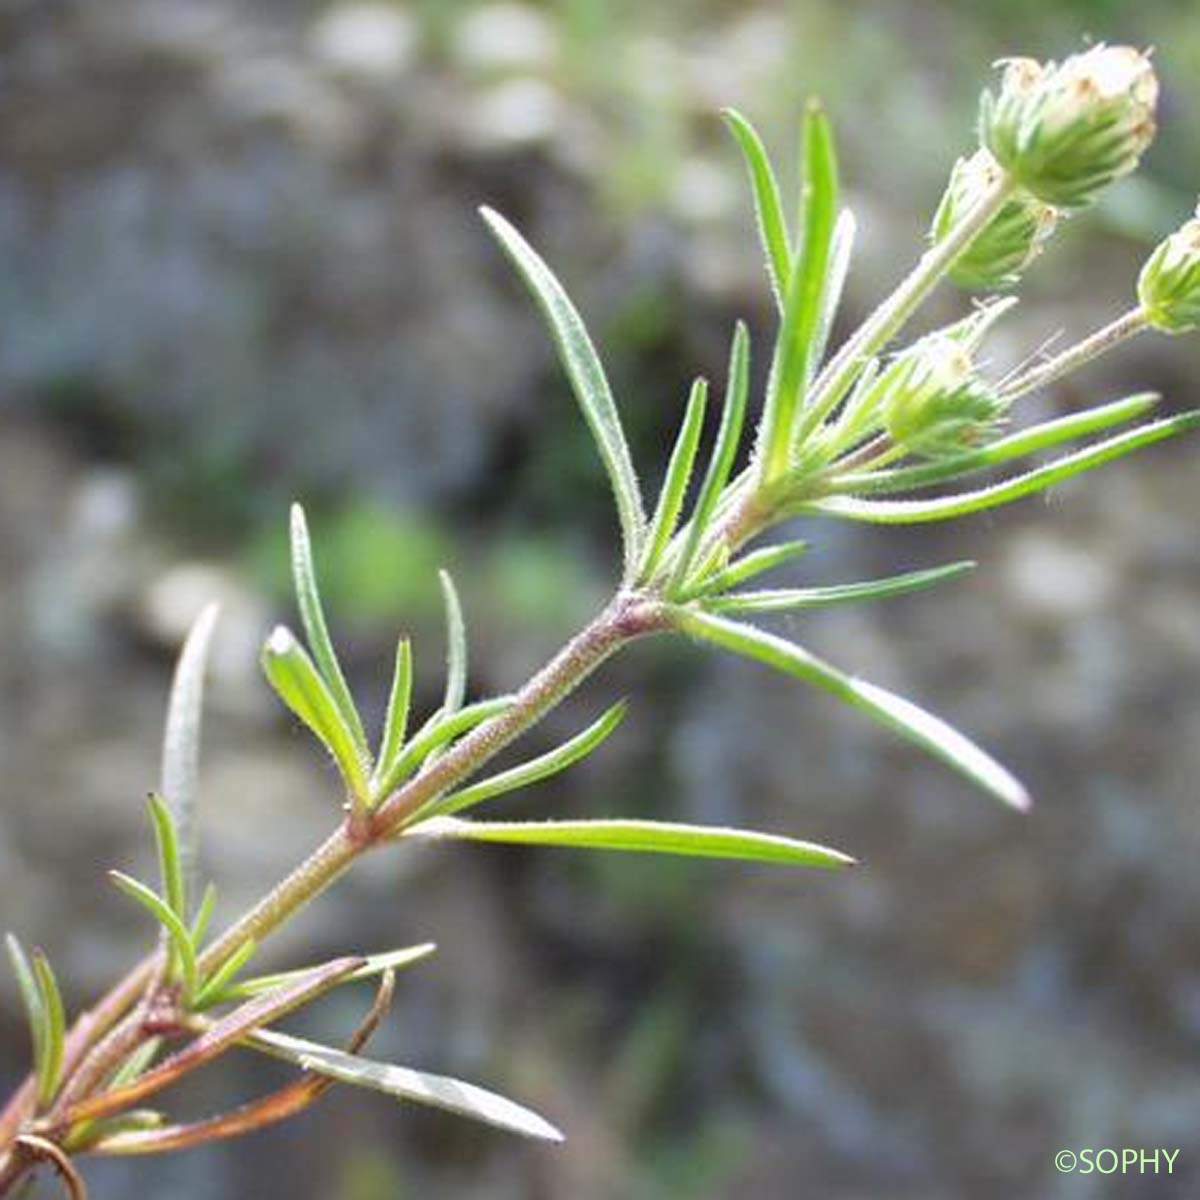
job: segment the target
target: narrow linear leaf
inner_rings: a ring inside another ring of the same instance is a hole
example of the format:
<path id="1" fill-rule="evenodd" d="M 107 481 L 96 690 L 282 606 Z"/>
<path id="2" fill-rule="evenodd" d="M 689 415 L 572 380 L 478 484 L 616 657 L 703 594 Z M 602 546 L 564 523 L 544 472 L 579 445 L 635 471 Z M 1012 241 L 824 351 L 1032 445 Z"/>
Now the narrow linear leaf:
<path id="1" fill-rule="evenodd" d="M 369 956 L 364 960 L 361 966 L 342 977 L 338 984 L 355 982 L 371 978 L 416 964 L 435 952 L 437 944 L 429 942 Z M 221 1002 L 249 997 L 290 984 L 310 973 L 311 968 L 259 976 L 228 986 L 221 998 Z"/>
<path id="2" fill-rule="evenodd" d="M 704 379 L 697 378 L 693 383 L 682 423 L 673 448 L 657 505 L 647 538 L 647 546 L 640 574 L 642 581 L 651 578 L 675 529 L 691 475 L 699 443 L 707 401 L 708 384 Z"/>
<path id="3" fill-rule="evenodd" d="M 796 421 L 814 364 L 813 353 L 828 272 L 831 241 L 837 204 L 837 167 L 830 124 L 819 104 L 811 101 L 804 116 L 802 208 L 804 237 L 788 285 L 785 307 L 759 439 L 759 467 L 762 479 L 768 483 L 788 471 L 793 446 L 800 444 L 823 415 L 810 410 Z"/>
<path id="4" fill-rule="evenodd" d="M 32 967 L 41 1001 L 41 1007 L 45 1017 L 44 1091 L 41 1096 L 43 1102 L 48 1103 L 57 1091 L 61 1078 L 65 1044 L 66 1024 L 65 1011 L 59 987 L 47 957 L 41 950 L 35 949 L 32 958 Z"/>
<path id="5" fill-rule="evenodd" d="M 413 687 L 413 668 L 411 642 L 408 638 L 401 638 L 397 647 L 393 677 L 389 695 L 380 747 L 375 770 L 372 780 L 372 794 L 378 798 L 380 780 L 387 778 L 404 747 L 406 737 Z"/>
<path id="6" fill-rule="evenodd" d="M 705 579 L 703 583 L 687 592 L 686 598 L 717 594 L 795 559 L 806 553 L 809 548 L 809 542 L 796 540 L 754 551 L 733 562 L 723 570 Z"/>
<path id="7" fill-rule="evenodd" d="M 143 906 L 157 921 L 166 933 L 174 953 L 174 961 L 179 965 L 185 999 L 189 1000 L 195 994 L 197 982 L 195 955 L 188 928 L 165 900 L 146 885 L 118 870 L 110 870 L 108 874 L 113 883 L 128 896 Z"/>
<path id="8" fill-rule="evenodd" d="M 165 1040 L 160 1034 L 148 1038 L 125 1057 L 106 1082 L 105 1091 L 115 1091 L 123 1088 L 146 1071 L 157 1056 Z M 105 1119 L 79 1121 L 72 1124 L 64 1143 L 66 1149 L 73 1151 L 89 1146 L 96 1138 L 105 1134 L 111 1127 Z"/>
<path id="9" fill-rule="evenodd" d="M 754 200 L 756 220 L 772 289 L 781 310 L 792 270 L 792 254 L 782 206 L 779 186 L 763 143 L 750 122 L 736 110 L 727 107 L 721 114 L 738 144 L 748 173 Z"/>
<path id="10" fill-rule="evenodd" d="M 5 938 L 6 948 L 20 992 L 30 1034 L 37 1097 L 40 1104 L 44 1105 L 51 1099 L 53 1090 L 47 1069 L 49 1041 L 48 1018 L 39 986 L 29 959 L 18 939 L 9 932 Z"/>
<path id="11" fill-rule="evenodd" d="M 810 367 L 810 373 L 824 358 L 830 334 L 843 294 L 851 260 L 857 231 L 857 223 L 853 213 L 848 209 L 843 209 L 838 216 L 832 235 L 826 281 L 813 338 Z"/>
<path id="12" fill-rule="evenodd" d="M 746 830 L 634 819 L 601 819 L 523 822 L 484 822 L 437 816 L 411 832 L 430 838 L 636 852 L 662 853 L 690 857 L 706 857 L 827 868 L 850 866 L 855 861 L 838 850 L 786 837 Z"/>
<path id="13" fill-rule="evenodd" d="M 171 810 L 161 796 L 150 793 L 147 799 L 147 807 L 150 815 L 155 836 L 162 894 L 171 909 L 184 921 L 187 917 L 178 833 Z"/>
<path id="14" fill-rule="evenodd" d="M 457 590 L 449 573 L 444 570 L 439 570 L 439 581 L 443 595 L 447 633 L 447 664 L 445 694 L 442 710 L 448 717 L 461 709 L 465 696 L 467 669 L 467 645 L 465 625 L 461 603 Z"/>
<path id="15" fill-rule="evenodd" d="M 197 784 L 205 670 L 220 607 L 212 603 L 202 611 L 191 628 L 179 656 L 170 692 L 162 746 L 160 789 L 172 812 L 177 831 L 183 906 L 181 915 L 185 912 L 195 886 L 195 874 L 198 855 L 197 804 Z"/>
<path id="16" fill-rule="evenodd" d="M 378 1091 L 396 1098 L 435 1107 L 531 1138 L 556 1142 L 564 1140 L 560 1131 L 530 1109 L 475 1085 L 451 1078 L 375 1061 L 272 1030 L 258 1030 L 246 1037 L 247 1044 L 309 1070 L 345 1083 Z"/>
<path id="17" fill-rule="evenodd" d="M 258 947 L 255 939 L 247 939 L 217 967 L 215 971 L 205 980 L 191 1003 L 190 1008 L 195 1011 L 202 1011 L 229 998 L 229 991 L 232 980 L 248 963 L 256 952 Z"/>
<path id="18" fill-rule="evenodd" d="M 151 793 L 148 797 L 148 808 L 154 833 L 158 860 L 161 894 L 170 908 L 182 921 L 186 921 L 185 887 L 181 869 L 178 836 L 172 813 L 161 797 Z M 165 927 L 161 931 L 161 938 L 167 959 L 167 976 L 174 979 L 180 966 L 172 940 Z"/>
<path id="19" fill-rule="evenodd" d="M 687 531 L 686 539 L 672 576 L 671 590 L 678 589 L 684 582 L 694 563 L 695 555 L 706 532 L 718 500 L 728 481 L 740 440 L 745 417 L 749 377 L 749 335 L 744 322 L 739 321 L 736 325 L 731 345 L 726 388 L 721 420 L 712 454 Z"/>
<path id="20" fill-rule="evenodd" d="M 745 624 L 690 609 L 676 609 L 677 628 L 693 637 L 765 664 L 829 692 L 945 762 L 1001 801 L 1019 810 L 1027 810 L 1031 802 L 1025 789 L 1007 770 L 958 731 L 915 704 L 877 686 L 847 674 L 784 639 Z"/>
<path id="21" fill-rule="evenodd" d="M 62 1115 L 64 1124 L 93 1119 L 123 1110 L 170 1085 L 191 1071 L 218 1056 L 260 1026 L 274 1022 L 337 984 L 342 977 L 362 965 L 363 958 L 352 956 L 336 960 L 315 969 L 293 983 L 249 1000 L 224 1017 L 205 1025 L 202 1033 L 182 1049 L 119 1090 L 112 1090 L 75 1103 Z"/>
<path id="22" fill-rule="evenodd" d="M 968 492 L 925 500 L 867 500 L 846 496 L 833 496 L 805 505 L 802 510 L 875 523 L 904 524 L 948 519 L 992 508 L 1040 491 L 1146 446 L 1200 426 L 1200 410 L 1150 423 L 1064 456 L 1046 465 L 988 487 Z"/>
<path id="23" fill-rule="evenodd" d="M 1019 305 L 1019 298 L 1015 296 L 994 297 L 977 304 L 972 312 L 964 318 L 943 329 L 945 335 L 959 342 L 972 356 L 976 355 L 992 329 L 1000 319 Z"/>
<path id="24" fill-rule="evenodd" d="M 891 493 L 935 485 L 1025 456 L 1142 416 L 1160 402 L 1157 393 L 1143 393 L 1032 426 L 1010 434 L 982 447 L 940 461 L 859 474 L 849 473 L 835 477 L 831 485 L 840 492 L 863 494 Z"/>
<path id="25" fill-rule="evenodd" d="M 849 584 L 803 589 L 774 589 L 719 595 L 704 601 L 704 607 L 710 611 L 729 613 L 764 613 L 828 607 L 836 604 L 886 598 L 928 588 L 957 577 L 973 569 L 976 564 L 971 561 L 962 561 L 938 567 L 909 572 L 885 578 Z"/>
<path id="26" fill-rule="evenodd" d="M 646 522 L 641 495 L 615 401 L 600 362 L 580 316 L 554 274 L 515 228 L 495 211 L 484 207 L 480 213 L 530 290 L 548 324 L 575 395 L 593 435 L 613 488 L 624 545 L 624 579 L 633 580 L 644 542 Z"/>
<path id="27" fill-rule="evenodd" d="M 203 892 L 191 925 L 190 934 L 193 945 L 198 948 L 202 942 L 210 926 L 218 895 L 216 885 L 210 881 L 206 886 Z"/>
<path id="28" fill-rule="evenodd" d="M 611 707 L 598 719 L 568 741 L 546 753 L 510 769 L 479 781 L 437 802 L 434 811 L 443 814 L 458 812 L 505 793 L 525 787 L 558 774 L 591 753 L 608 738 L 624 717 L 627 707 L 623 701 Z M 405 832 L 413 832 L 415 828 L 411 827 Z"/>
<path id="29" fill-rule="evenodd" d="M 292 575 L 303 628 L 316 665 L 341 716 L 342 722 L 351 735 L 359 756 L 365 758 L 369 752 L 364 729 L 336 654 L 328 629 L 318 589 L 309 534 L 303 508 L 295 502 L 290 511 L 290 536 Z"/>
<path id="30" fill-rule="evenodd" d="M 267 640 L 262 653 L 262 665 L 268 679 L 286 705 L 320 740 L 334 759 L 352 796 L 358 803 L 365 803 L 369 793 L 364 761 L 354 736 L 323 679 L 301 645 L 285 626 L 277 626 Z"/>
<path id="31" fill-rule="evenodd" d="M 832 460 L 876 430 L 879 424 L 878 411 L 882 391 L 874 386 L 880 370 L 879 358 L 872 358 L 862 368 L 851 392 L 836 419 L 827 426 L 827 441 L 823 448 L 826 458 Z"/>
<path id="32" fill-rule="evenodd" d="M 164 1127 L 166 1118 L 161 1111 L 150 1109 L 134 1109 L 127 1112 L 96 1121 L 85 1122 L 73 1129 L 64 1141 L 65 1148 L 73 1152 L 96 1153 L 98 1144 L 120 1143 L 126 1138 L 136 1139 L 158 1131 Z"/>
<path id="33" fill-rule="evenodd" d="M 108 1081 L 107 1087 L 113 1089 L 123 1086 L 142 1075 L 150 1066 L 161 1049 L 165 1040 L 160 1036 L 154 1036 L 142 1043 L 124 1059 Z"/>
<path id="34" fill-rule="evenodd" d="M 89 1152 L 108 1156 L 122 1156 L 154 1154 L 189 1148 L 254 1132 L 295 1115 L 308 1108 L 336 1082 L 325 1077 L 308 1075 L 268 1094 L 225 1113 L 199 1121 L 157 1128 L 124 1132 L 105 1128 L 98 1140 L 88 1146 Z M 390 1006 L 394 988 L 394 975 L 386 972 L 369 1011 L 348 1042 L 347 1051 L 355 1054 L 369 1040 Z"/>
<path id="35" fill-rule="evenodd" d="M 384 797 L 412 772 L 428 759 L 431 754 L 485 721 L 506 711 L 514 701 L 511 695 L 482 700 L 466 706 L 448 716 L 439 709 L 414 736 L 397 759 L 388 775 L 377 782 L 375 790 L 378 797 Z"/>

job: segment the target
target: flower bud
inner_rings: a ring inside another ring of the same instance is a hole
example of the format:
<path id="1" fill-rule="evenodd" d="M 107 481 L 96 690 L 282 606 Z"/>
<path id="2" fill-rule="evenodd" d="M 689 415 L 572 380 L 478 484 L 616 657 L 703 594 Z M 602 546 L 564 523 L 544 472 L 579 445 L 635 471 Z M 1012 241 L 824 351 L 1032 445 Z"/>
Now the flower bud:
<path id="1" fill-rule="evenodd" d="M 1158 83 L 1147 56 L 1131 47 L 1100 45 L 1057 64 L 1022 58 L 1007 60 L 998 95 L 984 92 L 980 113 L 980 140 L 1006 172 L 1042 202 L 1064 208 L 1085 208 L 1111 181 L 1132 171 L 1153 137 Z"/>
<path id="2" fill-rule="evenodd" d="M 1008 405 L 987 382 L 977 374 L 969 352 L 961 340 L 938 331 L 921 339 L 894 359 L 876 385 L 881 396 L 880 411 L 883 427 L 892 442 L 910 453 L 931 459 L 963 452 L 987 437 L 1002 419 Z"/>
<path id="3" fill-rule="evenodd" d="M 1196 215 L 1157 246 L 1145 264 L 1139 276 L 1137 288 L 1139 300 L 1147 322 L 1158 329 L 1170 333 L 1179 333 L 1200 327 L 1200 205 Z"/>
<path id="4" fill-rule="evenodd" d="M 955 262 L 949 273 L 950 279 L 961 287 L 978 290 L 1002 289 L 1015 285 L 1020 275 L 1037 256 L 1056 225 L 1057 211 L 1023 190 L 1019 190 L 1002 207 L 998 213 Z M 930 240 L 935 244 L 941 241 L 1000 179 L 1003 173 L 990 151 L 982 148 L 971 157 L 957 160 L 931 225 Z"/>

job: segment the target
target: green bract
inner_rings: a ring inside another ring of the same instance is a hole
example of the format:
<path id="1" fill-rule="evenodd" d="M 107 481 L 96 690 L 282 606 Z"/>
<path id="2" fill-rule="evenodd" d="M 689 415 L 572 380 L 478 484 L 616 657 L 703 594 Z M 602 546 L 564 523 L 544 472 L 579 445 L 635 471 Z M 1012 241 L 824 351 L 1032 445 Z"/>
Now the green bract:
<path id="1" fill-rule="evenodd" d="M 1057 211 L 1023 190 L 1018 190 L 1003 206 L 993 219 L 950 268 L 949 279 L 967 289 L 992 290 L 1014 287 L 1024 271 L 1038 255 L 1057 225 Z M 981 148 L 972 156 L 957 160 L 931 226 L 930 239 L 935 243 L 941 241 L 1003 178 L 1003 171 L 988 150 Z"/>
<path id="2" fill-rule="evenodd" d="M 923 338 L 898 357 L 884 372 L 877 383 L 882 426 L 896 448 L 923 458 L 945 457 L 984 441 L 996 429 L 1007 408 L 1004 399 L 976 371 L 968 350 L 957 339 L 940 332 Z"/>
<path id="3" fill-rule="evenodd" d="M 1063 62 L 1042 64 L 1030 58 L 1007 58 L 999 92 L 984 92 L 980 112 L 980 140 L 1014 181 L 1045 203 L 1066 208 L 1082 208 L 1093 202 L 1103 187 L 1134 169 L 1154 134 L 1158 83 L 1147 56 L 1131 47 L 1098 45 Z"/>
<path id="4" fill-rule="evenodd" d="M 1197 215 L 1158 245 L 1144 266 L 1138 279 L 1137 292 L 1147 322 L 1166 333 L 1180 333 L 1200 327 L 1200 208 Z"/>

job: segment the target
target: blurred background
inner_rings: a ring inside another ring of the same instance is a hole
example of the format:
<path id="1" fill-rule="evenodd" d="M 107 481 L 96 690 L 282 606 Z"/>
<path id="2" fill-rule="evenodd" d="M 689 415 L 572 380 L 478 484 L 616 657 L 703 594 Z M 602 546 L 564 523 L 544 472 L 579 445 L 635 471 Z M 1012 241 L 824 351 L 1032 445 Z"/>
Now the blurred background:
<path id="1" fill-rule="evenodd" d="M 1091 39 L 1153 45 L 1164 84 L 1160 136 L 1143 172 L 1055 238 L 991 349 L 1004 368 L 1059 331 L 1078 336 L 1124 309 L 1147 247 L 1189 215 L 1200 179 L 1200 28 L 1189 6 L 1158 0 L 858 3 L 394 0 L 4 0 L 0 29 L 0 924 L 48 950 L 78 1006 L 148 945 L 146 923 L 104 880 L 107 867 L 151 871 L 142 795 L 153 783 L 171 659 L 201 603 L 223 600 L 202 767 L 205 856 L 228 918 L 301 857 L 336 815 L 331 772 L 268 694 L 254 661 L 269 624 L 293 618 L 286 582 L 286 504 L 307 503 L 325 592 L 356 689 L 379 715 L 398 631 L 414 634 L 422 705 L 438 703 L 442 646 L 435 568 L 452 568 L 466 597 L 477 693 L 510 689 L 601 603 L 614 571 L 614 530 L 603 476 L 541 328 L 474 213 L 486 201 L 516 221 L 560 272 L 600 342 L 642 465 L 660 470 L 693 372 L 720 379 L 732 319 L 749 318 L 761 356 L 772 318 L 738 160 L 715 112 L 732 103 L 754 118 L 791 178 L 799 106 L 818 92 L 832 109 L 861 236 L 843 321 L 861 316 L 914 258 L 952 160 L 971 146 L 975 101 L 996 57 L 1065 55 Z M 844 877 L 569 852 L 458 848 L 372 860 L 270 945 L 278 967 L 433 938 L 440 953 L 403 976 L 379 1053 L 500 1088 L 566 1127 L 564 1148 L 530 1147 L 483 1128 L 342 1090 L 275 1132 L 165 1159 L 89 1165 L 95 1197 L 565 1200 L 1186 1197 L 1200 1189 L 1200 871 L 1200 530 L 1200 450 L 1172 442 L 1005 512 L 915 532 L 821 525 L 794 579 L 827 583 L 970 555 L 980 569 L 942 592 L 784 622 L 792 637 L 949 717 L 1017 770 L 1040 802 L 1027 820 L 999 811 L 959 779 L 828 700 L 749 665 L 673 643 L 636 648 L 529 739 L 536 746 L 572 732 L 624 692 L 632 715 L 599 755 L 561 780 L 504 801 L 510 816 L 623 814 L 754 825 L 844 846 L 868 865 Z M 1146 338 L 1023 408 L 1026 420 L 1153 386 L 1171 411 L 1199 402 L 1200 341 Z M 234 1054 L 169 1100 L 172 1115 L 196 1115 L 260 1092 L 278 1075 L 255 1058 Z M 1180 1147 L 1174 1177 L 1056 1175 L 1057 1148 Z M 0 1086 L 15 1084 L 28 1054 L 11 979 L 0 981 Z M 339 994 L 300 1026 L 337 1038 L 368 998 Z M 946 291 L 922 320 L 956 317 L 968 301 Z"/>

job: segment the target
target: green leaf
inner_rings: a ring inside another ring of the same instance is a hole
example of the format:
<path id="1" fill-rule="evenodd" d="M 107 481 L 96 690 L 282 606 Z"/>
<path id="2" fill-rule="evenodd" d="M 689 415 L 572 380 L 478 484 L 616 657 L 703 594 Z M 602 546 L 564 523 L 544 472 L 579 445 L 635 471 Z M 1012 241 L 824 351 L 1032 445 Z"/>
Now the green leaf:
<path id="1" fill-rule="evenodd" d="M 277 626 L 266 642 L 260 659 L 268 679 L 286 705 L 321 741 L 334 759 L 352 797 L 358 804 L 365 804 L 369 794 L 364 762 L 353 733 L 325 682 L 294 635 L 285 626 Z"/>
<path id="2" fill-rule="evenodd" d="M 175 961 L 179 964 L 185 1004 L 196 994 L 197 972 L 194 950 L 188 928 L 165 900 L 143 883 L 117 870 L 109 870 L 109 877 L 118 888 L 145 908 L 164 929 L 174 953 Z"/>
<path id="3" fill-rule="evenodd" d="M 185 1070 L 211 1059 L 261 1025 L 271 1024 L 337 986 L 352 972 L 362 966 L 364 961 L 361 956 L 346 956 L 326 963 L 307 971 L 298 972 L 284 984 L 253 997 L 211 1023 L 198 1038 L 158 1066 L 152 1074 L 164 1078 L 181 1068 Z M 149 1094 L 159 1088 L 151 1085 L 142 1094 Z"/>
<path id="4" fill-rule="evenodd" d="M 723 570 L 707 579 L 687 592 L 684 598 L 717 594 L 795 559 L 808 551 L 809 543 L 800 539 L 754 551 L 731 563 Z"/>
<path id="5" fill-rule="evenodd" d="M 432 810 L 440 814 L 458 812 L 499 795 L 536 783 L 559 773 L 588 755 L 607 739 L 624 717 L 627 705 L 621 701 L 609 708 L 600 718 L 565 743 L 544 754 L 519 765 L 477 782 L 436 802 Z"/>
<path id="6" fill-rule="evenodd" d="M 178 835 L 172 812 L 160 796 L 151 792 L 146 800 L 154 831 L 158 857 L 162 894 L 173 911 L 184 921 L 187 915 L 184 900 L 184 884 L 180 862 L 180 851 Z"/>
<path id="7" fill-rule="evenodd" d="M 800 443 L 815 424 L 811 410 L 796 421 L 814 364 L 813 350 L 822 312 L 822 299 L 828 278 L 831 241 L 837 204 L 837 167 L 830 124 L 819 104 L 811 101 L 806 111 L 804 127 L 802 203 L 804 239 L 789 281 L 784 311 L 759 438 L 757 458 L 762 481 L 771 482 L 788 471 L 793 446 Z"/>
<path id="8" fill-rule="evenodd" d="M 618 411 L 602 367 L 579 314 L 551 270 L 512 225 L 492 209 L 484 208 L 480 213 L 534 296 L 552 333 L 559 355 L 608 473 L 615 498 L 624 544 L 624 580 L 633 580 L 642 551 L 646 529 L 646 519 L 638 485 Z"/>
<path id="9" fill-rule="evenodd" d="M 534 1139 L 562 1142 L 563 1134 L 536 1113 L 503 1097 L 472 1084 L 455 1079 L 371 1060 L 340 1050 L 274 1031 L 257 1030 L 245 1039 L 254 1048 L 296 1064 L 303 1069 L 349 1084 L 381 1092 L 400 1100 L 410 1101 L 438 1108 Z"/>
<path id="10" fill-rule="evenodd" d="M 1031 804 L 1025 788 L 1002 766 L 951 726 L 913 703 L 875 685 L 849 675 L 784 639 L 747 625 L 691 609 L 678 608 L 673 611 L 678 629 L 693 637 L 760 662 L 827 691 L 942 760 L 1006 804 L 1023 811 Z"/>
<path id="11" fill-rule="evenodd" d="M 392 684 L 390 690 L 382 737 L 371 789 L 374 797 L 379 798 L 379 781 L 388 777 L 404 748 L 413 688 L 413 671 L 411 642 L 406 638 L 401 638 L 397 647 Z"/>
<path id="12" fill-rule="evenodd" d="M 142 1043 L 127 1056 L 113 1073 L 106 1085 L 106 1090 L 117 1089 L 141 1076 L 150 1066 L 164 1043 L 164 1037 L 154 1036 Z"/>
<path id="13" fill-rule="evenodd" d="M 957 577 L 973 569 L 976 564 L 971 561 L 962 561 L 938 567 L 908 572 L 885 578 L 849 584 L 803 589 L 772 589 L 715 596 L 703 602 L 706 609 L 716 612 L 739 613 L 763 613 L 827 607 L 842 603 L 886 598 L 924 589 Z"/>
<path id="14" fill-rule="evenodd" d="M 49 1019 L 42 994 L 33 969 L 19 940 L 9 932 L 5 937 L 6 947 L 25 1010 L 31 1040 L 32 1056 L 38 1101 L 43 1106 L 52 1099 L 54 1082 L 49 1075 Z"/>
<path id="15" fill-rule="evenodd" d="M 104 1091 L 119 1090 L 139 1077 L 149 1068 L 161 1049 L 164 1041 L 163 1036 L 151 1036 L 124 1058 L 105 1083 Z M 111 1127 L 107 1120 L 83 1120 L 72 1124 L 70 1131 L 64 1142 L 64 1147 L 68 1151 L 91 1145 Z M 120 1121 L 119 1117 L 112 1120 Z"/>
<path id="16" fill-rule="evenodd" d="M 925 500 L 865 500 L 847 496 L 832 496 L 804 505 L 801 511 L 817 513 L 882 524 L 905 524 L 948 519 L 993 508 L 1040 491 L 1146 446 L 1200 426 L 1200 410 L 1149 423 L 1074 452 L 1024 474 L 978 490 Z"/>
<path id="17" fill-rule="evenodd" d="M 847 449 L 878 428 L 878 414 L 881 391 L 874 386 L 880 371 L 879 358 L 872 358 L 862 367 L 851 393 L 834 422 L 828 425 L 822 449 L 827 460 L 837 458 Z"/>
<path id="18" fill-rule="evenodd" d="M 691 857 L 707 857 L 828 868 L 850 866 L 855 860 L 834 849 L 785 837 L 747 830 L 632 819 L 614 819 L 514 822 L 482 822 L 437 816 L 411 832 L 433 839 L 451 839 L 527 845 L 539 845 L 634 852 L 663 853 Z"/>
<path id="19" fill-rule="evenodd" d="M 196 1011 L 201 1011 L 230 998 L 230 986 L 233 979 L 247 964 L 259 948 L 255 939 L 246 939 L 216 969 L 203 983 L 191 1003 L 190 1008 Z"/>
<path id="20" fill-rule="evenodd" d="M 707 531 L 718 500 L 728 480 L 737 451 L 744 421 L 748 391 L 749 367 L 749 338 L 745 323 L 738 321 L 732 341 L 721 423 L 711 457 L 688 528 L 684 546 L 674 570 L 670 590 L 675 590 L 683 584 L 693 563 L 702 538 Z"/>
<path id="21" fill-rule="evenodd" d="M 779 186 L 763 143 L 750 122 L 734 109 L 728 108 L 722 111 L 722 116 L 738 144 L 747 169 L 754 199 L 756 219 L 772 289 L 781 310 L 792 270 L 792 254 L 782 206 Z"/>
<path id="22" fill-rule="evenodd" d="M 168 703 L 161 758 L 160 789 L 171 809 L 177 831 L 183 913 L 190 902 L 190 895 L 195 886 L 195 876 L 198 853 L 197 808 L 197 783 L 205 669 L 219 611 L 217 604 L 210 604 L 200 614 L 192 626 L 182 648 L 175 671 Z"/>
<path id="23" fill-rule="evenodd" d="M 118 1112 L 174 1083 L 183 1076 L 219 1056 L 235 1043 L 246 1040 L 249 1034 L 259 1026 L 278 1020 L 336 985 L 343 976 L 362 965 L 361 957 L 348 956 L 315 969 L 293 984 L 253 998 L 217 1020 L 209 1022 L 197 1017 L 203 1031 L 189 1043 L 149 1071 L 119 1089 L 96 1094 L 70 1105 L 62 1115 L 63 1123 L 72 1125 L 80 1121 L 97 1119 Z"/>
<path id="24" fill-rule="evenodd" d="M 429 942 L 368 956 L 361 966 L 345 975 L 339 981 L 339 985 L 374 978 L 386 972 L 404 968 L 413 965 L 435 953 L 436 943 Z M 219 1002 L 245 998 L 288 985 L 310 974 L 313 968 L 296 970 L 255 977 L 226 987 Z"/>
<path id="25" fill-rule="evenodd" d="M 707 399 L 707 381 L 698 377 L 693 383 L 684 417 L 669 462 L 656 509 L 647 538 L 647 547 L 640 574 L 643 581 L 651 578 L 675 529 L 691 475 L 701 435 Z"/>
<path id="26" fill-rule="evenodd" d="M 810 373 L 824 358 L 830 333 L 842 298 L 852 256 L 857 229 L 856 219 L 850 209 L 843 209 L 837 218 L 832 235 L 827 275 L 811 351 Z"/>
<path id="27" fill-rule="evenodd" d="M 449 716 L 461 709 L 465 697 L 467 666 L 467 646 L 465 626 L 461 603 L 452 578 L 446 570 L 439 570 L 439 581 L 443 595 L 447 633 L 447 666 L 445 696 L 442 708 L 443 713 Z"/>
<path id="28" fill-rule="evenodd" d="M 148 808 L 154 831 L 159 867 L 161 894 L 172 911 L 185 923 L 187 918 L 185 898 L 185 887 L 181 869 L 178 836 L 171 811 L 161 797 L 151 793 L 148 797 Z M 167 956 L 167 975 L 174 977 L 177 960 L 173 944 L 164 928 L 163 941 Z"/>
<path id="29" fill-rule="evenodd" d="M 310 540 L 304 512 L 298 502 L 291 506 L 290 521 L 291 558 L 293 579 L 302 625 L 317 668 L 341 716 L 341 722 L 349 732 L 360 759 L 368 757 L 368 747 L 364 729 L 340 665 L 329 634 L 317 585 Z"/>
<path id="30" fill-rule="evenodd" d="M 203 892 L 191 925 L 190 934 L 193 945 L 197 947 L 201 944 L 209 928 L 218 896 L 216 885 L 210 881 L 206 886 Z"/>
<path id="31" fill-rule="evenodd" d="M 857 474 L 849 473 L 834 477 L 830 485 L 840 493 L 885 494 L 931 486 L 998 465 L 1128 421 L 1143 415 L 1158 403 L 1159 397 L 1153 393 L 1143 393 L 1022 429 L 976 449 L 938 461 L 911 466 Z"/>
<path id="32" fill-rule="evenodd" d="M 376 795 L 383 798 L 434 752 L 489 719 L 505 711 L 514 702 L 511 695 L 483 699 L 460 709 L 454 714 L 446 715 L 439 709 L 412 738 L 396 761 L 386 777 L 381 778 L 376 785 Z"/>
<path id="33" fill-rule="evenodd" d="M 60 990 L 49 962 L 42 950 L 35 949 L 33 953 L 32 966 L 41 1001 L 41 1006 L 45 1016 L 45 1056 L 43 1069 L 39 1074 L 39 1097 L 43 1103 L 49 1103 L 58 1089 L 61 1078 L 65 1044 L 66 1025 L 65 1012 Z"/>

